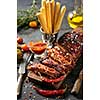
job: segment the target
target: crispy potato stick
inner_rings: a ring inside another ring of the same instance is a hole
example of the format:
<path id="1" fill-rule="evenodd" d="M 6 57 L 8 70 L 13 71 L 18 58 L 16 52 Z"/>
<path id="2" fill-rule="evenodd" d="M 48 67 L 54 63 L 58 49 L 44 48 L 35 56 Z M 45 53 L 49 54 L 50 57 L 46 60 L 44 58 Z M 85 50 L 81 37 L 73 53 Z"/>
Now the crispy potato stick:
<path id="1" fill-rule="evenodd" d="M 52 32 L 54 32 L 54 19 L 55 7 L 55 0 L 51 0 L 50 5 L 51 3 L 51 11 L 52 23 Z"/>
<path id="2" fill-rule="evenodd" d="M 47 29 L 47 26 L 45 25 L 45 21 L 42 13 L 40 12 L 41 13 L 37 13 L 36 16 L 37 16 L 42 27 L 44 31 L 44 32 L 49 33 Z"/>
<path id="3" fill-rule="evenodd" d="M 41 7 L 40 10 L 40 12 L 44 15 L 45 11 L 44 7 Z M 44 16 L 44 17 L 45 17 L 46 16 Z"/>
<path id="4" fill-rule="evenodd" d="M 40 11 L 41 10 L 42 12 L 42 8 L 44 10 L 43 13 L 45 17 L 46 20 L 46 0 L 42 0 L 41 7 Z"/>
<path id="5" fill-rule="evenodd" d="M 46 3 L 46 0 L 42 0 L 41 5 L 41 7 L 45 7 Z"/>
<path id="6" fill-rule="evenodd" d="M 57 20 L 59 16 L 60 10 L 60 3 L 58 2 L 56 2 L 55 11 L 55 15 L 54 22 L 54 26 L 57 22 Z"/>
<path id="7" fill-rule="evenodd" d="M 45 9 L 46 8 L 42 7 L 40 9 L 41 14 L 42 13 L 44 21 L 45 21 L 45 25 L 47 26 L 45 13 Z"/>
<path id="8" fill-rule="evenodd" d="M 52 27 L 51 14 L 51 9 L 50 2 L 51 1 L 47 0 L 46 5 L 46 14 L 47 18 L 46 16 L 47 20 L 47 26 L 50 33 L 52 33 Z"/>
<path id="9" fill-rule="evenodd" d="M 57 20 L 56 26 L 55 27 L 54 32 L 58 32 L 60 29 L 64 15 L 66 11 L 66 7 L 64 5 L 61 9 L 59 16 Z"/>
<path id="10" fill-rule="evenodd" d="M 39 10 L 41 10 L 44 16 L 45 20 L 45 24 L 47 27 L 47 22 L 46 9 L 46 0 L 42 0 L 41 5 L 41 9 Z M 44 11 L 42 11 L 42 10 L 43 10 Z"/>

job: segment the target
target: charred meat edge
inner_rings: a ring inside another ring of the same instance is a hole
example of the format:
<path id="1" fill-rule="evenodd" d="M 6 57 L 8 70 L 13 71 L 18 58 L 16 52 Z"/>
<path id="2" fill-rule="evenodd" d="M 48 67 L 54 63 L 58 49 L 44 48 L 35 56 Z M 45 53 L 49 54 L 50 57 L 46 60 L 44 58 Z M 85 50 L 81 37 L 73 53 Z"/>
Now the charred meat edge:
<path id="1" fill-rule="evenodd" d="M 55 69 L 56 70 L 60 72 L 60 74 L 65 74 L 66 68 L 66 67 L 53 60 L 52 58 L 48 57 L 47 58 L 42 60 L 41 63 Z"/>
<path id="2" fill-rule="evenodd" d="M 48 50 L 48 56 L 49 56 L 53 59 L 60 63 L 61 64 L 67 65 L 71 65 L 73 60 L 73 59 L 72 55 L 68 53 L 64 56 L 59 53 L 61 52 L 58 52 L 55 48 L 51 48 L 53 49 Z M 67 57 L 68 57 L 68 58 L 67 59 Z"/>
<path id="3" fill-rule="evenodd" d="M 33 63 L 30 65 L 28 65 L 27 69 L 30 70 L 31 70 L 38 73 L 39 72 L 45 74 L 54 78 L 56 78 L 60 76 L 60 73 L 54 69 L 40 63 Z"/>

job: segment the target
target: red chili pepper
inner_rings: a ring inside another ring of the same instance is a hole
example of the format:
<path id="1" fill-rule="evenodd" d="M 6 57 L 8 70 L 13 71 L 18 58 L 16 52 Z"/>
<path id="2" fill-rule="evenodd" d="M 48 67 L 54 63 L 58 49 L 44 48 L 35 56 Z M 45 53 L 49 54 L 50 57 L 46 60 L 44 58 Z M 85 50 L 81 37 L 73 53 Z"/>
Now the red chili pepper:
<path id="1" fill-rule="evenodd" d="M 64 78 L 67 76 L 65 75 L 62 76 L 56 79 L 54 79 L 42 78 L 42 81 L 49 83 L 53 83 L 52 82 L 56 83 L 61 81 L 65 79 Z"/>
<path id="2" fill-rule="evenodd" d="M 53 90 L 43 90 L 39 88 L 38 88 L 35 86 L 33 86 L 33 90 L 34 89 L 40 94 L 44 96 L 49 96 L 62 95 L 64 94 L 67 88 L 67 85 L 65 89 Z"/>

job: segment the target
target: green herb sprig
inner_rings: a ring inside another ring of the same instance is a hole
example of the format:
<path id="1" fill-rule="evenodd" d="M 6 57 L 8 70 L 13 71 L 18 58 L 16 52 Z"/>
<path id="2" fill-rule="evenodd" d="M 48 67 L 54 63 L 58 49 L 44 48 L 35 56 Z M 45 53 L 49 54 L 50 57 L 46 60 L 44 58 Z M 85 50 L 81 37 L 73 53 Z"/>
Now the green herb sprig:
<path id="1" fill-rule="evenodd" d="M 28 27 L 29 22 L 34 20 L 37 21 L 38 21 L 37 17 L 35 16 L 36 14 L 39 10 L 37 6 L 36 7 L 36 2 L 37 1 L 33 0 L 32 5 L 31 7 L 25 10 L 18 10 L 17 13 L 17 28 L 19 28 L 27 26 Z"/>

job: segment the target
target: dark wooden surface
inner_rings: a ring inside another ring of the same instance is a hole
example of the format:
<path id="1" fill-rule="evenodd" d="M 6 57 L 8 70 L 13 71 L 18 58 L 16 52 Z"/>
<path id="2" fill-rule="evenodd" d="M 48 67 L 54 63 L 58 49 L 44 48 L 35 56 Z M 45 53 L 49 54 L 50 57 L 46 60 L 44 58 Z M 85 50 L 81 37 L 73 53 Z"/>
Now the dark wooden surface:
<path id="1" fill-rule="evenodd" d="M 82 100 L 82 94 L 83 96 L 82 89 L 81 90 L 79 95 L 75 96 L 69 93 L 64 99 L 52 98 L 47 98 L 40 95 L 36 93 L 36 91 L 32 89 L 32 82 L 28 82 L 28 80 L 26 76 L 25 76 L 21 91 L 21 95 L 16 99 L 19 100 Z M 36 29 L 30 28 L 26 30 L 22 29 L 17 33 L 19 37 L 20 35 L 24 40 L 25 43 L 27 43 L 31 40 L 36 41 L 41 40 L 41 33 L 39 29 L 40 28 Z M 60 1 L 61 3 L 61 5 L 66 5 L 67 9 L 67 11 L 65 15 L 61 29 L 59 33 L 59 36 L 58 37 L 62 36 L 65 32 L 69 31 L 70 29 L 67 22 L 67 15 L 69 11 L 73 10 L 74 0 L 54 0 L 56 1 Z M 31 6 L 32 2 L 32 0 L 17 0 L 17 9 L 26 9 Z M 72 77 L 76 76 L 74 75 L 79 73 L 77 72 L 77 73 L 75 72 L 71 74 L 71 76 L 70 75 L 68 80 L 67 81 L 67 82 L 69 81 L 69 84 L 71 80 L 70 79 L 70 77 Z M 36 0 L 38 8 L 39 6 L 40 8 L 40 4 L 41 0 Z M 81 63 L 82 65 L 82 57 L 78 64 L 80 65 Z M 32 97 L 29 96 L 31 91 L 32 95 Z M 78 72 L 77 68 L 79 67 L 76 67 L 76 72 L 77 70 Z M 74 82 L 74 81 L 72 78 L 73 82 Z"/>

